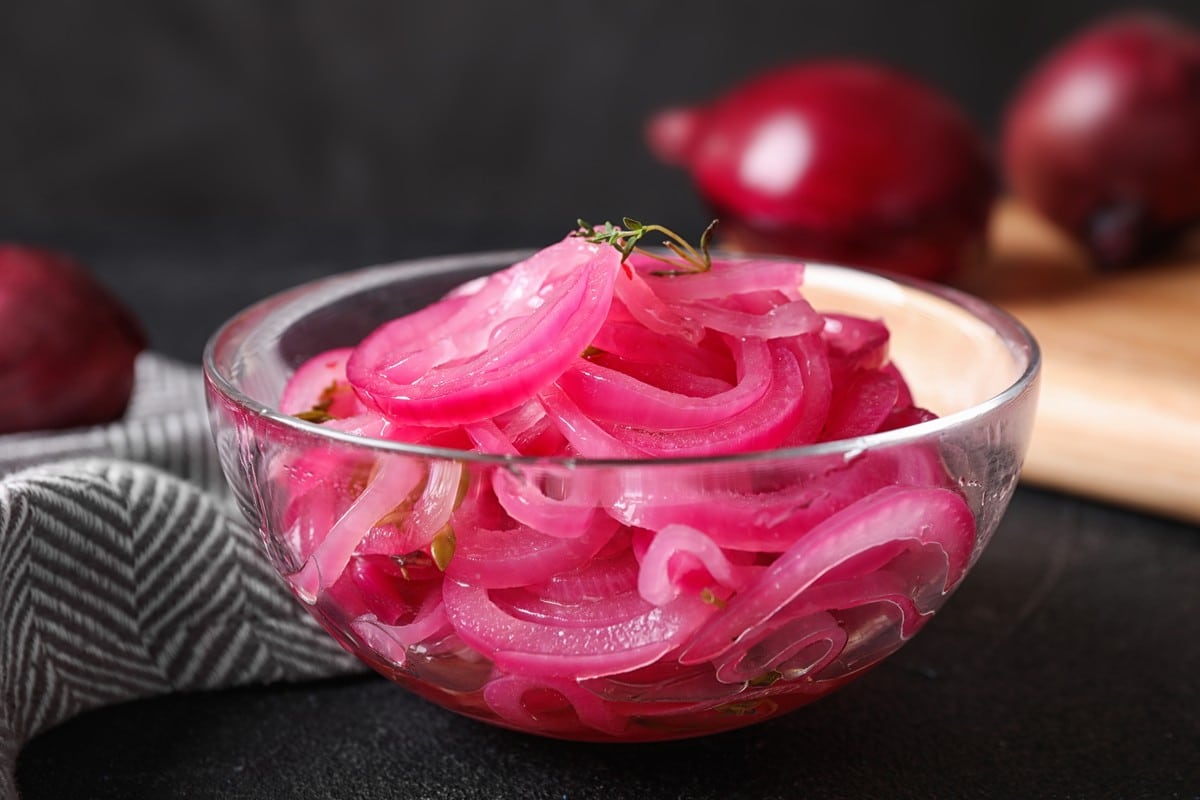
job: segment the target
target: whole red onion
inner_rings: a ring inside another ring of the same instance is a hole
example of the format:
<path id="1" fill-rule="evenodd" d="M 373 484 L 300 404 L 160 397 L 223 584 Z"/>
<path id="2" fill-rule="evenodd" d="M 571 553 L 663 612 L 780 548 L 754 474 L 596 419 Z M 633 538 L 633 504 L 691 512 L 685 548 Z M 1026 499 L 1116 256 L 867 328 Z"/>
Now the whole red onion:
<path id="1" fill-rule="evenodd" d="M 0 397 L 0 433 L 69 427 L 107 422 L 120 417 L 127 407 L 133 388 L 135 356 L 146 346 L 144 332 L 129 311 L 78 263 L 62 255 L 43 249 L 11 244 L 0 244 Z"/>
<path id="2" fill-rule="evenodd" d="M 1167 16 L 1138 11 L 1108 18 L 1077 34 L 1037 66 L 1016 95 L 1007 113 L 1004 146 L 1006 176 L 1015 194 L 1080 240 L 1103 266 L 1130 264 L 1170 242 L 1176 234 L 1200 218 L 1200 33 Z"/>
<path id="3" fill-rule="evenodd" d="M 933 279 L 947 278 L 981 249 L 998 180 L 981 136 L 950 101 L 926 85 L 891 68 L 869 62 L 844 60 L 801 62 L 763 73 L 701 108 L 663 110 L 648 120 L 647 143 L 659 159 L 688 168 L 698 190 L 722 221 L 717 233 L 723 245 L 890 270 Z"/>

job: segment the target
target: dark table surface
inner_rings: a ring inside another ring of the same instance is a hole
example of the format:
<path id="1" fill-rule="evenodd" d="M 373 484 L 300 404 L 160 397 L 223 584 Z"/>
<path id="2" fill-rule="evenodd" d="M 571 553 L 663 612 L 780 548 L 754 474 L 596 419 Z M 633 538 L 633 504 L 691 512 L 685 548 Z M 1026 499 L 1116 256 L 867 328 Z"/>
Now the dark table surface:
<path id="1" fill-rule="evenodd" d="M 24 798 L 571 798 L 990 798 L 1200 798 L 1200 530 L 1195 526 L 1023 485 L 979 565 L 940 615 L 906 648 L 860 681 L 806 709 L 741 731 L 685 742 L 635 746 L 574 744 L 518 735 L 452 715 L 371 676 L 148 699 L 86 713 L 40 735 L 21 754 L 18 777 Z M 156 350 L 197 363 L 207 333 L 238 308 L 274 290 L 344 268 L 411 256 L 528 244 L 546 239 L 545 231 L 415 227 L 370 235 L 287 231 L 195 235 L 49 234 L 23 232 L 79 253 L 142 314 Z"/>

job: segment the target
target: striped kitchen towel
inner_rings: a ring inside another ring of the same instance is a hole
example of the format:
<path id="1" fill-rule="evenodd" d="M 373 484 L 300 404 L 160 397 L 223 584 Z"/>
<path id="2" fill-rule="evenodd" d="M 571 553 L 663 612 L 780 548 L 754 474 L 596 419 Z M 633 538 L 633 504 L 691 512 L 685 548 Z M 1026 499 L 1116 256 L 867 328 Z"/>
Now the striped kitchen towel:
<path id="1" fill-rule="evenodd" d="M 30 737 L 79 712 L 111 703 L 170 692 L 329 676 L 363 669 L 301 610 L 265 561 L 256 533 L 249 530 L 230 500 L 208 431 L 199 369 L 151 353 L 139 358 L 137 387 L 127 417 L 118 423 L 81 430 L 0 436 L 0 799 L 18 797 L 13 770 L 20 747 Z"/>

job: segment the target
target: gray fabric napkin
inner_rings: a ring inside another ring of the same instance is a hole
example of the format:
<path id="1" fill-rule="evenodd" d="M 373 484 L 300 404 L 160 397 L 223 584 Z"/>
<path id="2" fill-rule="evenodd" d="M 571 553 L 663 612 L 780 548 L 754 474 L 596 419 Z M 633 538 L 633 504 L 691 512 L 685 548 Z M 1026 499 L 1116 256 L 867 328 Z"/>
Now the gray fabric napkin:
<path id="1" fill-rule="evenodd" d="M 79 712 L 112 703 L 170 692 L 322 677 L 364 669 L 304 614 L 266 562 L 256 533 L 248 529 L 229 497 L 208 431 L 200 371 L 150 352 L 139 357 L 136 391 L 125 419 L 110 425 L 64 432 L 0 435 L 0 799 L 17 798 L 14 764 L 23 742 Z"/>

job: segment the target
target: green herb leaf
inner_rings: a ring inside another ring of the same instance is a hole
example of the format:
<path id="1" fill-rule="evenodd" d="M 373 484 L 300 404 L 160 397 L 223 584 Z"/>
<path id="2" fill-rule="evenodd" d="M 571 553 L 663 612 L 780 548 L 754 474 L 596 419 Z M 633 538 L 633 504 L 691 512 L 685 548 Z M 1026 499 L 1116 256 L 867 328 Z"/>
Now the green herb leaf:
<path id="1" fill-rule="evenodd" d="M 698 247 L 694 247 L 681 236 L 668 228 L 654 224 L 647 225 L 631 217 L 623 217 L 621 227 L 609 222 L 596 226 L 581 219 L 576 220 L 578 227 L 572 234 L 593 243 L 611 245 L 619 251 L 624 261 L 637 252 L 667 264 L 671 269 L 652 271 L 653 276 L 676 276 L 708 271 L 711 267 L 710 245 L 713 232 L 717 224 L 715 219 L 706 227 L 700 238 Z M 645 236 L 654 231 L 668 237 L 662 244 L 672 255 L 666 256 L 641 249 L 638 245 Z"/>

